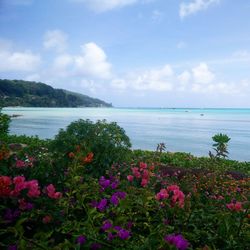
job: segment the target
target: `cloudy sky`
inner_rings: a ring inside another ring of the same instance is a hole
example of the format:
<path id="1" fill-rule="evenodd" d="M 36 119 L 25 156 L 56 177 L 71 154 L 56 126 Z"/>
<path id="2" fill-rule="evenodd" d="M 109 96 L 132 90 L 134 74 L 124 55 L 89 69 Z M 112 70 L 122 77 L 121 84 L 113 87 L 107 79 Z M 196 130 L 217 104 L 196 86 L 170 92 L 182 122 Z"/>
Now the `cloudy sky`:
<path id="1" fill-rule="evenodd" d="M 103 99 L 118 107 L 250 107 L 250 1 L 244 0 L 87 0 L 0 0 L 0 78 L 15 79 L 20 79 L 43 82 L 57 88 L 63 88 Z"/>

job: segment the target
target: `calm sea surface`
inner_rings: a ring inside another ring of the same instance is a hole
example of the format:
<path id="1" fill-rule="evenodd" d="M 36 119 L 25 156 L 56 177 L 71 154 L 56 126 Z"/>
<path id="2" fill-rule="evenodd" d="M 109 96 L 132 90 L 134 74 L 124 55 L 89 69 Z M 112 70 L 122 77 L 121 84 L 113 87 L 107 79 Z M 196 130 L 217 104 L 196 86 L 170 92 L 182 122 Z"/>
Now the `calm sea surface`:
<path id="1" fill-rule="evenodd" d="M 131 141 L 134 148 L 147 149 L 154 150 L 159 142 L 165 142 L 168 151 L 180 151 L 189 152 L 195 155 L 207 155 L 212 146 L 212 136 L 217 133 L 224 133 L 231 137 L 229 145 L 230 159 L 245 161 L 250 161 L 250 109 L 141 109 L 119 108 L 23 108 L 17 107 L 15 108 L 4 108 L 3 112 L 11 115 L 17 114 L 22 116 L 13 118 L 10 127 L 10 133 L 19 135 L 23 134 L 30 135 L 37 135 L 41 138 L 53 138 L 58 132 L 59 128 L 64 128 L 73 121 L 80 119 L 89 119 L 93 121 L 100 119 L 105 119 L 108 121 L 114 121 L 124 128 Z"/>

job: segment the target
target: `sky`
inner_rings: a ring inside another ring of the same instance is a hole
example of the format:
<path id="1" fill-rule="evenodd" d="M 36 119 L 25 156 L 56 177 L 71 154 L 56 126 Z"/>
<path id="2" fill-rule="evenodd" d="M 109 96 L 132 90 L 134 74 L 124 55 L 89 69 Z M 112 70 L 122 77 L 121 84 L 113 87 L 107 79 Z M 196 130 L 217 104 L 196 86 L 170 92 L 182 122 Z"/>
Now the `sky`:
<path id="1" fill-rule="evenodd" d="M 211 108 L 215 107 L 232 108 L 250 108 L 250 0 L 86 0 L 0 0 L 0 79 L 20 79 L 45 83 L 57 88 L 62 88 L 102 99 L 118 107 L 190 107 Z"/>

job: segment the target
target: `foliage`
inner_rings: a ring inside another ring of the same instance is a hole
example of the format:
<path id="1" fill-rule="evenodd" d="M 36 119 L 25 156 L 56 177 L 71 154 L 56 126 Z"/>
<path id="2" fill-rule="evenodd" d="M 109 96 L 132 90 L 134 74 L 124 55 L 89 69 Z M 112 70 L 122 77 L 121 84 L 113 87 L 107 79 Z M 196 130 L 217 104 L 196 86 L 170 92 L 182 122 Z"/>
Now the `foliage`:
<path id="1" fill-rule="evenodd" d="M 2 113 L 1 110 L 2 110 L 0 106 L 0 136 L 2 135 L 6 135 L 8 132 L 10 120 L 10 117 L 7 115 Z"/>
<path id="2" fill-rule="evenodd" d="M 76 107 L 80 106 L 89 107 L 98 107 L 102 106 L 107 107 L 111 107 L 112 105 L 98 99 L 92 98 L 88 96 L 68 91 L 61 89 L 55 89 L 50 86 L 43 83 L 39 83 L 19 80 L 0 80 L 0 96 L 1 98 L 0 105 L 5 106 L 14 106 L 37 107 Z"/>
<path id="3" fill-rule="evenodd" d="M 230 138 L 225 134 L 221 134 L 221 133 L 213 136 L 212 138 L 214 142 L 213 146 L 216 153 L 215 157 L 218 158 L 224 158 L 228 157 L 227 145 L 231 138 Z M 209 152 L 210 157 L 212 157 L 213 156 L 211 152 Z"/>
<path id="4" fill-rule="evenodd" d="M 247 174 L 249 170 L 249 163 L 240 163 L 222 159 L 218 161 L 208 158 L 200 158 L 184 153 L 154 152 L 137 150 L 129 151 L 130 143 L 123 130 L 114 123 L 99 122 L 93 123 L 87 120 L 81 120 L 71 124 L 66 130 L 61 130 L 53 141 L 43 141 L 36 137 L 21 137 L 5 135 L 0 146 L 0 249 L 7 249 L 121 249 L 127 250 L 151 249 L 184 250 L 188 249 L 205 250 L 219 249 L 228 250 L 249 249 L 249 200 L 250 196 L 249 177 L 245 174 L 234 176 L 229 170 L 241 170 Z M 17 151 L 10 149 L 10 143 L 26 143 L 26 146 Z M 124 162 L 124 155 L 128 153 L 130 157 Z"/>
<path id="5" fill-rule="evenodd" d="M 126 136 L 125 131 L 114 122 L 108 124 L 105 120 L 94 123 L 89 120 L 80 120 L 70 124 L 66 130 L 62 130 L 56 135 L 55 139 L 52 143 L 51 150 L 61 158 L 63 162 L 62 164 L 66 163 L 70 160 L 68 156 L 71 152 L 78 155 L 82 159 L 83 163 L 86 156 L 91 152 L 93 153 L 94 159 L 88 167 L 89 172 L 96 176 L 99 176 L 105 173 L 106 170 L 115 162 L 121 162 L 127 159 L 128 154 L 130 150 L 131 144 L 129 138 Z"/>

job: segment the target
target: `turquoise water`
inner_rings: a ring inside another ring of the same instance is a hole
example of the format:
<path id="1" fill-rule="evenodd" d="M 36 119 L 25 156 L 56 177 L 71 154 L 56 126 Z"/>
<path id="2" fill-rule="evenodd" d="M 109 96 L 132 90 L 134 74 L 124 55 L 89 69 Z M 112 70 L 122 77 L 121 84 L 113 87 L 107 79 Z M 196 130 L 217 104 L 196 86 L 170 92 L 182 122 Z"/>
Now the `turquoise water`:
<path id="1" fill-rule="evenodd" d="M 189 152 L 195 155 L 201 156 L 202 155 L 207 156 L 212 146 L 212 136 L 217 133 L 226 133 L 231 139 L 229 145 L 230 159 L 245 161 L 250 161 L 250 109 L 148 109 L 114 108 L 24 108 L 16 107 L 14 108 L 4 108 L 4 112 L 11 115 L 16 114 L 22 115 L 19 117 L 13 118 L 10 127 L 10 133 L 15 134 L 37 135 L 42 138 L 53 138 L 58 132 L 59 128 L 64 128 L 73 121 L 80 119 L 89 119 L 93 121 L 100 119 L 105 119 L 108 121 L 114 121 L 124 128 L 131 141 L 134 148 L 147 149 L 154 150 L 159 142 L 165 142 L 168 151 L 180 151 Z"/>

